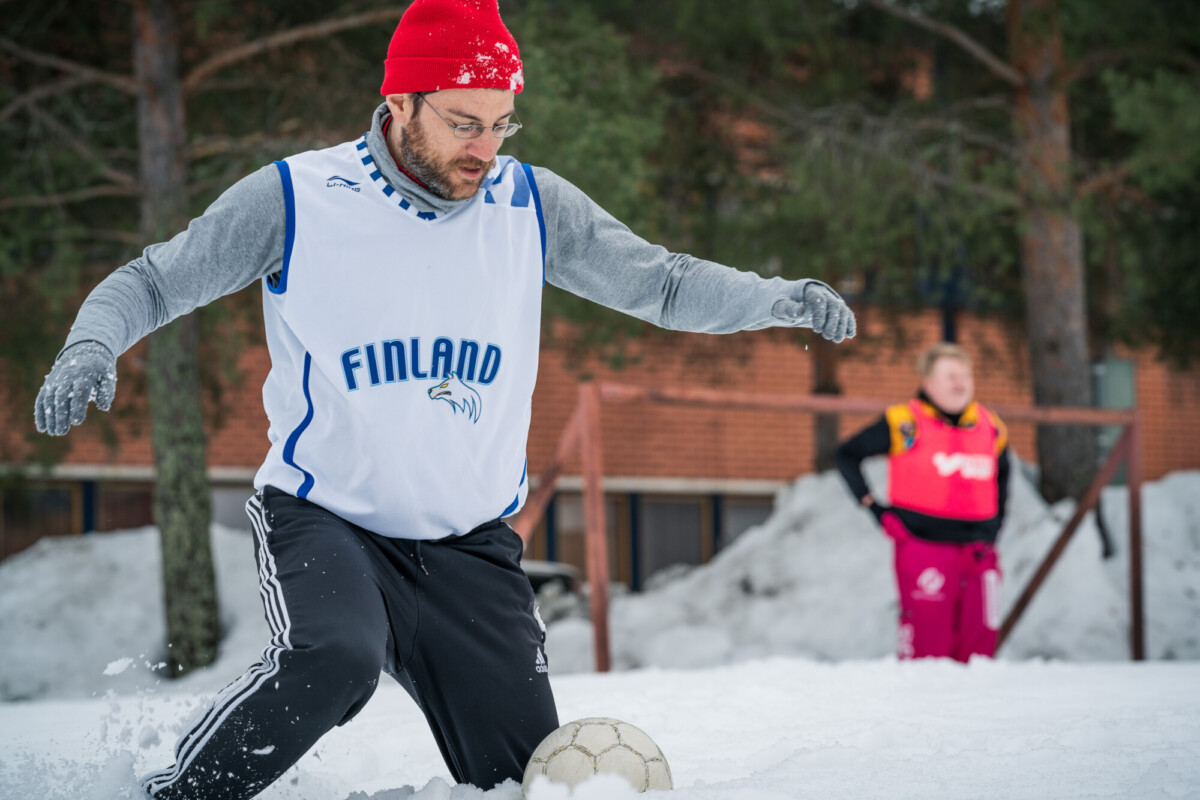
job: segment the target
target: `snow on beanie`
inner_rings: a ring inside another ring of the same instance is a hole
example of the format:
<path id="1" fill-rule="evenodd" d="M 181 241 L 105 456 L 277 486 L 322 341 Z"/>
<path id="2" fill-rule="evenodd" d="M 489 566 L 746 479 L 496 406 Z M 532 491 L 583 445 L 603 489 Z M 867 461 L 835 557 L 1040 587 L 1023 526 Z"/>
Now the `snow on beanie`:
<path id="1" fill-rule="evenodd" d="M 499 16 L 498 0 L 413 0 L 400 21 L 391 40 L 385 65 L 381 94 L 428 92 L 457 88 L 496 88 L 522 92 L 524 82 L 518 46 Z"/>

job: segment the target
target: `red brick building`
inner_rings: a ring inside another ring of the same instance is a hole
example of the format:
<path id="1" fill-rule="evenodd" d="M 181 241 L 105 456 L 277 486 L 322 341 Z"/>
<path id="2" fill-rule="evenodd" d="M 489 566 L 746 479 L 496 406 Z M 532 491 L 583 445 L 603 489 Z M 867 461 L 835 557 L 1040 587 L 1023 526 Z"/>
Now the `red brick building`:
<path id="1" fill-rule="evenodd" d="M 700 562 L 770 512 L 774 491 L 814 468 L 814 422 L 810 414 L 773 411 L 715 410 L 632 402 L 602 408 L 604 464 L 614 575 L 636 587 L 658 567 L 677 562 Z M 585 368 L 599 380 L 641 385 L 696 386 L 769 394 L 806 394 L 811 390 L 814 353 L 804 349 L 812 334 L 787 331 L 763 331 L 724 336 L 677 334 L 649 337 L 632 345 L 636 363 L 617 372 L 595 363 L 571 365 L 560 350 L 543 348 L 529 444 L 529 470 L 534 482 L 553 452 L 576 401 L 578 376 Z M 43 534 L 69 534 L 150 524 L 153 472 L 147 422 L 121 421 L 115 445 L 104 442 L 92 418 L 68 437 L 69 450 L 61 463 L 47 474 L 21 466 L 20 426 L 33 425 L 29 409 L 6 409 L 7 451 L 18 454 L 11 464 L 28 478 L 20 498 L 7 491 L 0 523 L 0 556 L 18 551 Z M 1123 353 L 1097 367 L 1098 404 L 1120 406 L 1135 402 L 1144 416 L 1144 469 L 1151 481 L 1177 469 L 1200 468 L 1200 370 L 1175 371 L 1142 351 Z M 221 426 L 210 432 L 208 447 L 217 521 L 245 526 L 241 508 L 268 443 L 260 391 L 267 369 L 266 349 L 254 346 L 241 356 L 242 383 L 226 391 Z M 912 367 L 916 353 L 941 337 L 941 320 L 936 311 L 906 318 L 901 338 L 885 321 L 865 314 L 860 337 L 836 348 L 843 394 L 896 403 L 911 396 L 918 382 Z M 958 323 L 958 341 L 975 356 L 978 397 L 987 404 L 1014 406 L 1033 403 L 1024 338 L 1003 319 L 964 316 Z M 571 463 L 531 547 L 530 556 L 582 563 L 582 520 L 578 463 Z M 1011 423 L 1011 445 L 1024 460 L 1036 457 L 1033 425 Z M 129 404 L 136 359 L 123 357 L 117 402 Z M 839 425 L 846 436 L 872 420 L 867 416 L 844 416 Z"/>

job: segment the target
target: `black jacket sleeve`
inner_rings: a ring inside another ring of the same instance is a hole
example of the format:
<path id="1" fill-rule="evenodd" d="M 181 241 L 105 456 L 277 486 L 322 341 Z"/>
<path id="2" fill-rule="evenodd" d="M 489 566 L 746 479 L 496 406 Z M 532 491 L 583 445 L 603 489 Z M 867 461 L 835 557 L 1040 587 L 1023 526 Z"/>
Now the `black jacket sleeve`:
<path id="1" fill-rule="evenodd" d="M 836 466 L 853 494 L 859 501 L 870 492 L 861 470 L 861 461 L 870 456 L 887 454 L 891 446 L 891 432 L 885 416 L 881 416 L 878 421 L 867 427 L 840 445 L 835 455 Z"/>
<path id="2" fill-rule="evenodd" d="M 998 456 L 996 480 L 997 480 L 997 513 L 995 517 L 985 523 L 994 543 L 1005 517 L 1011 466 L 1007 445 Z"/>

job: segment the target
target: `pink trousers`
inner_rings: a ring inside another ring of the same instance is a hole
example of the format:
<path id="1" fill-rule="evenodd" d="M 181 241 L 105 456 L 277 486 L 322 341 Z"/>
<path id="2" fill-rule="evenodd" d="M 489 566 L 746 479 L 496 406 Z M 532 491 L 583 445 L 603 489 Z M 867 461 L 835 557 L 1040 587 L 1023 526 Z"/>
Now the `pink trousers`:
<path id="1" fill-rule="evenodd" d="M 895 544 L 895 571 L 899 596 L 898 657 L 904 659 L 945 656 L 965 663 L 974 654 L 990 657 L 994 655 L 1000 619 L 999 595 L 1001 574 L 995 549 L 988 543 L 954 544 L 928 541 L 913 536 L 894 513 L 884 513 L 882 523 L 885 531 Z"/>

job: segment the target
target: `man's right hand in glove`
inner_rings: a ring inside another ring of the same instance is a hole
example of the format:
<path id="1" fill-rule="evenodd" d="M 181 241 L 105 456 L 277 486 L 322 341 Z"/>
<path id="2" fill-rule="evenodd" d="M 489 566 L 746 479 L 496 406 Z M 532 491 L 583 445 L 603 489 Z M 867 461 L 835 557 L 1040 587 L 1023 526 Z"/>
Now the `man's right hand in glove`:
<path id="1" fill-rule="evenodd" d="M 37 430 L 55 436 L 66 435 L 71 425 L 80 425 L 84 420 L 89 402 L 94 402 L 101 411 L 109 411 L 115 394 L 116 374 L 116 358 L 106 346 L 94 341 L 85 341 L 73 345 L 62 352 L 44 382 L 35 402 L 35 418 Z"/>

